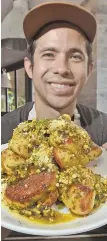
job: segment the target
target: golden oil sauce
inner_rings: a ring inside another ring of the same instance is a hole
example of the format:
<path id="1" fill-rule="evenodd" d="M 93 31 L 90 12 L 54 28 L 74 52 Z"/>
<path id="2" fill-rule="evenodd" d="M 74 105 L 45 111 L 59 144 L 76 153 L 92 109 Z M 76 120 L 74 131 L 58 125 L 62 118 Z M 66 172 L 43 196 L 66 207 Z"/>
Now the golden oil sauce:
<path id="1" fill-rule="evenodd" d="M 69 222 L 75 220 L 78 216 L 74 214 L 68 213 L 64 213 L 57 211 L 55 211 L 55 217 L 52 217 L 52 221 L 51 219 L 50 221 L 48 217 L 42 217 L 38 218 L 33 216 L 28 217 L 24 215 L 19 214 L 18 210 L 11 210 L 7 204 L 6 206 L 6 202 L 2 202 L 2 204 L 3 208 L 7 208 L 10 215 L 11 213 L 13 217 L 14 216 L 15 219 L 18 219 L 18 222 L 20 217 L 20 221 L 24 220 L 31 223 L 36 224 L 46 225 L 46 224 L 50 225 L 49 224 L 51 225 L 56 224 L 67 222 Z"/>
<path id="2" fill-rule="evenodd" d="M 29 220 L 34 223 L 45 224 L 49 224 L 47 225 L 52 224 L 50 225 L 55 224 L 62 223 L 72 221 L 76 219 L 77 217 L 76 215 L 70 214 L 64 214 L 56 211 L 56 213 L 55 211 L 56 215 L 53 219 L 52 217 L 52 221 L 45 217 L 37 218 L 32 217 L 32 216 L 28 218 L 24 217 L 28 220 Z"/>

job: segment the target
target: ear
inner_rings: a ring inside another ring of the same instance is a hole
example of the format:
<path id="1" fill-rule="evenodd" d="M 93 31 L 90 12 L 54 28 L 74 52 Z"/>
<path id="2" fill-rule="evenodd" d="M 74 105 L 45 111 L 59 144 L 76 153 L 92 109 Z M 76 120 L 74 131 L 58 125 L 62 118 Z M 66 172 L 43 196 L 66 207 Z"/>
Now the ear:
<path id="1" fill-rule="evenodd" d="M 27 74 L 29 77 L 30 78 L 32 79 L 33 72 L 33 68 L 30 60 L 26 57 L 24 59 L 24 64 L 25 70 Z"/>
<path id="2" fill-rule="evenodd" d="M 86 85 L 89 78 L 92 72 L 93 68 L 93 63 L 91 63 L 88 65 L 87 76 L 84 86 L 85 85 Z"/>
<path id="3" fill-rule="evenodd" d="M 94 64 L 93 63 L 93 62 L 89 64 L 88 69 L 88 77 L 89 77 L 93 69 Z"/>

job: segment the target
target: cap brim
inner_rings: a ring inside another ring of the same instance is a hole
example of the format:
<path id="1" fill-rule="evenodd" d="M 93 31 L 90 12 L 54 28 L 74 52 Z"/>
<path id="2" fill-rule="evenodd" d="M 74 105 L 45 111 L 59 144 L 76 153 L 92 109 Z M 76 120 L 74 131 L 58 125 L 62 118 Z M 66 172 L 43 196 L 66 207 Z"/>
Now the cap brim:
<path id="1" fill-rule="evenodd" d="M 50 2 L 42 4 L 41 4 L 31 9 L 25 17 L 23 24 L 24 33 L 26 38 L 28 42 L 29 43 L 35 35 L 41 28 L 42 27 L 50 22 L 59 21 L 66 21 L 70 22 L 75 25 L 79 27 L 84 33 L 86 35 L 90 42 L 93 42 L 96 32 L 96 21 L 93 15 L 82 7 L 78 5 L 74 5 L 69 3 L 61 2 Z"/>

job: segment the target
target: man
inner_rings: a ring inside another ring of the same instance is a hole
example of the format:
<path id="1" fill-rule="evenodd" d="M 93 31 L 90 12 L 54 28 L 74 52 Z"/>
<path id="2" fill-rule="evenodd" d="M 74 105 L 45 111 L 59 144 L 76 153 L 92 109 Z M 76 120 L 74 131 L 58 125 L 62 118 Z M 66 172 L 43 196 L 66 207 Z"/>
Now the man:
<path id="1" fill-rule="evenodd" d="M 70 115 L 72 120 L 86 129 L 95 143 L 101 146 L 104 144 L 107 148 L 107 115 L 91 108 L 77 104 L 77 99 L 80 92 L 87 81 L 88 77 L 92 70 L 93 65 L 92 58 L 92 49 L 91 45 L 94 39 L 96 31 L 96 22 L 93 16 L 83 8 L 67 3 L 51 2 L 53 3 L 45 3 L 35 7 L 26 16 L 24 22 L 24 32 L 29 45 L 27 55 L 24 61 L 25 69 L 28 75 L 34 81 L 35 95 L 35 103 L 28 103 L 24 106 L 2 117 L 2 143 L 7 143 L 12 136 L 13 130 L 20 122 L 34 118 L 56 118 L 60 115 L 66 113 Z"/>
<path id="2" fill-rule="evenodd" d="M 60 115 L 66 113 L 70 115 L 72 120 L 86 129 L 95 143 L 101 146 L 107 142 L 107 115 L 91 108 L 77 104 L 77 99 L 91 72 L 93 67 L 92 56 L 92 45 L 96 32 L 96 22 L 93 16 L 87 11 L 81 7 L 67 3 L 59 2 L 53 2 L 51 3 L 44 3 L 33 8 L 25 17 L 23 26 L 25 35 L 29 46 L 27 56 L 24 60 L 25 69 L 29 77 L 33 80 L 35 91 L 35 104 L 31 103 L 28 103 L 24 106 L 2 117 L 2 143 L 7 143 L 12 136 L 13 130 L 19 123 L 28 119 L 37 118 L 56 118 Z"/>

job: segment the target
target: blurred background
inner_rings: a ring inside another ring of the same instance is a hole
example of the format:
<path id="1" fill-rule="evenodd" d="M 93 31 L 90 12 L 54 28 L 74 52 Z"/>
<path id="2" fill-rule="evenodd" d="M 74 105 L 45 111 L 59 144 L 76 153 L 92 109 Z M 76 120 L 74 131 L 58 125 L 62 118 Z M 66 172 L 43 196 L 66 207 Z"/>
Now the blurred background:
<path id="1" fill-rule="evenodd" d="M 25 73 L 23 65 L 23 59 L 25 55 L 26 46 L 27 47 L 25 38 L 23 32 L 23 20 L 26 12 L 34 6 L 42 2 L 46 2 L 47 1 L 37 0 L 1 0 L 1 109 L 2 115 L 15 109 L 19 107 L 25 103 L 34 99 L 34 91 L 33 87 L 32 82 Z M 98 25 L 97 30 L 97 34 L 95 40 L 93 44 L 93 50 L 94 68 L 92 73 L 87 84 L 81 93 L 80 97 L 78 101 L 86 105 L 96 108 L 101 111 L 107 113 L 107 1 L 103 0 L 67 0 L 67 1 L 84 6 L 85 8 L 89 10 L 95 15 Z"/>

